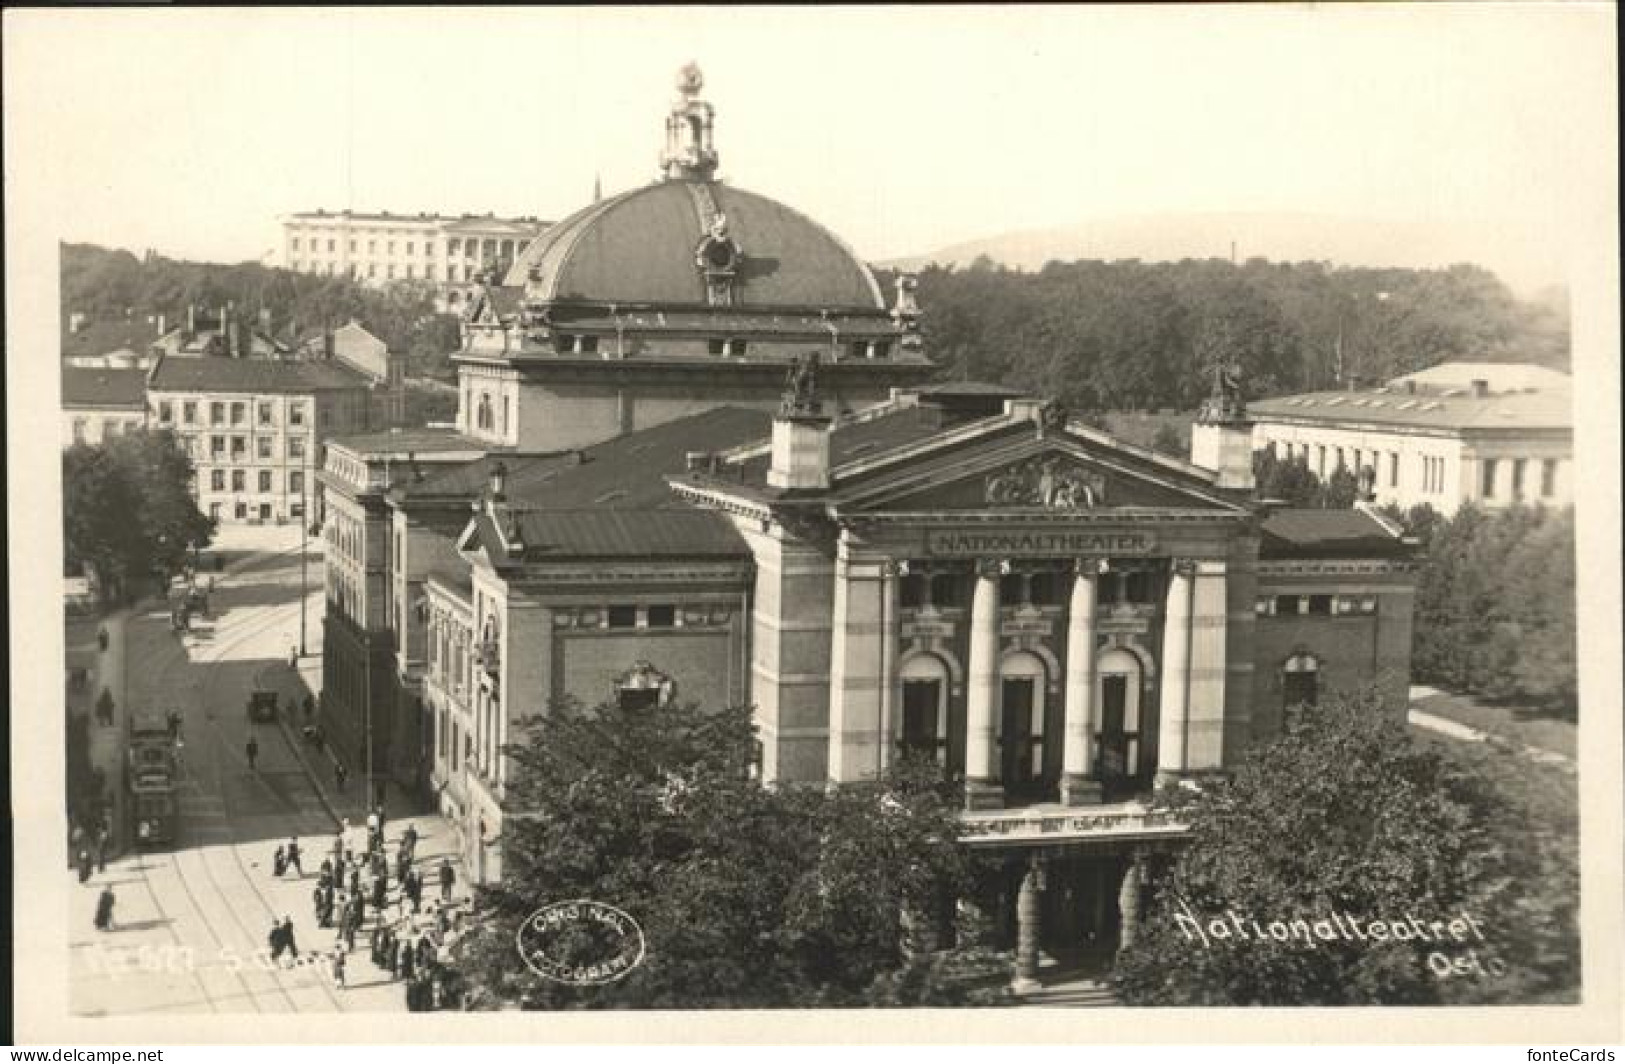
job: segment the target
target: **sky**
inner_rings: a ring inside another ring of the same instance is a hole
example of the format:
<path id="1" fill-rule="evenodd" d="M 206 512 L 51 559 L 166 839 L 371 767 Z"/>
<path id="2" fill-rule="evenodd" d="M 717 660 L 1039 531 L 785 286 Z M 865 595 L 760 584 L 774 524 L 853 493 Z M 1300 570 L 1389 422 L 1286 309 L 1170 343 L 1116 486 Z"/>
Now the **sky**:
<path id="1" fill-rule="evenodd" d="M 1613 205 L 1613 10 L 1603 4 L 1065 8 L 788 8 L 7 11 L 6 132 L 35 133 L 25 158 L 7 150 L 8 179 L 22 167 L 49 186 L 39 207 L 66 238 L 211 260 L 260 259 L 278 244 L 277 216 L 313 208 L 518 214 L 556 219 L 589 202 L 596 177 L 608 193 L 653 180 L 677 67 L 692 58 L 703 67 L 724 179 L 791 204 L 830 227 L 870 260 L 914 254 L 1003 231 L 1158 212 L 1286 212 L 1458 224 L 1525 236 L 1553 248 L 1586 236 Z"/>

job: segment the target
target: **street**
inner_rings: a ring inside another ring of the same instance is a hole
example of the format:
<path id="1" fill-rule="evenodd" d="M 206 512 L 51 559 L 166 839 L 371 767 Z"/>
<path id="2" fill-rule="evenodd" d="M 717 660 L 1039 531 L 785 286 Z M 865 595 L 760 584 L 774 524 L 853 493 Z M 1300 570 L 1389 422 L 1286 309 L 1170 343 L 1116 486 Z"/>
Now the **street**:
<path id="1" fill-rule="evenodd" d="M 120 733 L 125 712 L 179 712 L 182 718 L 176 840 L 142 852 L 120 839 L 122 855 L 70 893 L 71 1002 L 76 1013 L 91 1015 L 135 1013 L 405 1011 L 402 987 L 367 959 L 365 947 L 349 957 L 346 989 L 333 986 L 330 963 L 334 932 L 317 930 L 310 900 L 322 859 L 330 849 L 340 815 L 360 826 L 366 815 L 353 792 L 342 805 L 323 789 L 331 779 L 326 756 L 294 743 L 301 715 L 291 696 L 320 681 L 321 543 L 310 540 L 307 654 L 298 673 L 290 667 L 289 650 L 300 642 L 298 531 L 279 529 L 222 530 L 222 545 L 248 544 L 215 579 L 207 616 L 195 618 L 190 633 L 174 633 L 165 604 L 149 600 L 128 614 L 113 651 L 122 654 L 125 688 L 120 699 Z M 454 849 L 448 826 L 431 816 L 389 822 L 391 839 L 412 822 L 423 839 L 418 848 L 420 866 Z M 255 685 L 276 689 L 291 708 L 286 723 L 250 724 L 245 706 Z M 292 917 L 300 958 L 271 964 L 266 940 L 273 921 Z M 296 836 L 304 853 L 302 872 L 273 876 L 272 853 Z M 109 884 L 116 894 L 115 930 L 98 933 L 91 920 L 99 893 Z M 245 748 L 252 733 L 259 749 L 251 768 Z"/>

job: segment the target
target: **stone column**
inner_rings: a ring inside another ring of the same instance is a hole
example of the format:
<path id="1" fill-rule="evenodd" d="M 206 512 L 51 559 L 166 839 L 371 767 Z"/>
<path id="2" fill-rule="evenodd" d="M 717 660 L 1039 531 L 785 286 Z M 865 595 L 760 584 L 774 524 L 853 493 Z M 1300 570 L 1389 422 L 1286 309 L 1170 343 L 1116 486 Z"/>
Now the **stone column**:
<path id="1" fill-rule="evenodd" d="M 895 715 L 898 612 L 898 564 L 888 560 L 881 565 L 880 642 L 880 658 L 879 669 L 881 685 L 879 695 L 880 766 L 883 771 L 892 765 L 897 744 Z"/>
<path id="2" fill-rule="evenodd" d="M 1038 989 L 1039 917 L 1039 898 L 1041 872 L 1038 859 L 1035 855 L 1030 861 L 1021 881 L 1017 898 L 1017 937 L 1015 957 L 1015 975 L 1011 989 L 1017 993 L 1024 993 Z"/>
<path id="3" fill-rule="evenodd" d="M 1187 761 L 1187 729 L 1189 702 L 1190 631 L 1194 568 L 1188 560 L 1175 560 L 1171 566 L 1166 608 L 1161 669 L 1158 781 L 1165 782 L 1184 773 Z"/>
<path id="4" fill-rule="evenodd" d="M 1062 802 L 1068 806 L 1101 802 L 1101 784 L 1093 776 L 1094 697 L 1096 684 L 1095 614 L 1099 568 L 1094 560 L 1079 560 L 1069 605 L 1067 652 L 1065 671 Z"/>
<path id="5" fill-rule="evenodd" d="M 1003 787 L 999 780 L 999 754 L 996 736 L 999 695 L 998 647 L 999 637 L 999 562 L 978 561 L 972 600 L 967 689 L 966 790 L 967 808 L 974 809 L 1003 807 Z"/>
<path id="6" fill-rule="evenodd" d="M 1140 915 L 1140 891 L 1144 876 L 1142 858 L 1136 853 L 1131 859 L 1122 881 L 1119 893 L 1120 931 L 1118 953 L 1131 949 L 1136 940 Z"/>
<path id="7" fill-rule="evenodd" d="M 1184 771 L 1191 772 L 1219 769 L 1223 763 L 1228 655 L 1228 565 L 1221 559 L 1197 561 L 1192 581 L 1191 626 Z"/>
<path id="8" fill-rule="evenodd" d="M 884 644 L 889 637 L 882 620 L 882 563 L 851 556 L 849 543 L 843 538 L 836 562 L 830 668 L 828 780 L 839 783 L 873 779 L 879 772 L 887 739 L 881 728 L 881 699 L 888 686 L 883 675 Z"/>

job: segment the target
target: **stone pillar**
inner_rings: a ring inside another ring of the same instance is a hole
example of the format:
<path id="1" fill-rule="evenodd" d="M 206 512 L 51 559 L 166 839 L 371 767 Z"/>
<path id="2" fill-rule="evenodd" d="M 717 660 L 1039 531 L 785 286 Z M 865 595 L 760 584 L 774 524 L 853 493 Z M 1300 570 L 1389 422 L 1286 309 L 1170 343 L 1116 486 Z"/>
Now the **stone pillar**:
<path id="1" fill-rule="evenodd" d="M 1185 771 L 1195 772 L 1222 768 L 1223 760 L 1227 667 L 1227 563 L 1222 559 L 1196 562 L 1192 585 L 1191 625 L 1186 728 Z"/>
<path id="2" fill-rule="evenodd" d="M 897 742 L 897 731 L 895 703 L 897 690 L 898 564 L 888 560 L 881 565 L 881 593 L 879 627 L 879 665 L 880 685 L 879 698 L 880 766 L 883 771 L 892 765 Z"/>
<path id="3" fill-rule="evenodd" d="M 843 536 L 836 563 L 830 669 L 828 780 L 839 783 L 876 778 L 881 765 L 886 738 L 881 732 L 881 695 L 887 684 L 882 674 L 885 641 L 889 637 L 882 622 L 882 562 L 852 558 L 849 545 Z"/>
<path id="4" fill-rule="evenodd" d="M 1140 895 L 1144 872 L 1141 856 L 1137 854 L 1132 857 L 1126 870 L 1119 891 L 1120 930 L 1118 953 L 1126 951 L 1132 947 L 1136 941 L 1140 916 Z"/>
<path id="5" fill-rule="evenodd" d="M 1015 956 L 1015 975 L 1011 989 L 1017 993 L 1024 993 L 1038 989 L 1039 919 L 1039 892 L 1041 888 L 1041 872 L 1038 859 L 1035 855 L 1030 861 L 1021 881 L 1016 902 L 1017 918 L 1017 938 Z"/>
<path id="6" fill-rule="evenodd" d="M 1003 806 L 1003 788 L 1000 782 L 996 716 L 1000 702 L 998 658 L 1000 563 L 980 560 L 977 564 L 972 602 L 967 688 L 966 801 L 969 809 L 996 808 Z"/>
<path id="7" fill-rule="evenodd" d="M 1189 704 L 1190 630 L 1193 584 L 1193 566 L 1187 560 L 1175 560 L 1171 566 L 1165 616 L 1161 670 L 1158 782 L 1166 782 L 1183 774 L 1187 764 L 1187 729 Z"/>
<path id="8" fill-rule="evenodd" d="M 1068 806 L 1101 802 L 1101 785 L 1093 776 L 1094 697 L 1096 684 L 1095 613 L 1099 570 L 1096 561 L 1084 560 L 1078 563 L 1069 606 L 1067 653 L 1065 672 L 1062 802 Z"/>

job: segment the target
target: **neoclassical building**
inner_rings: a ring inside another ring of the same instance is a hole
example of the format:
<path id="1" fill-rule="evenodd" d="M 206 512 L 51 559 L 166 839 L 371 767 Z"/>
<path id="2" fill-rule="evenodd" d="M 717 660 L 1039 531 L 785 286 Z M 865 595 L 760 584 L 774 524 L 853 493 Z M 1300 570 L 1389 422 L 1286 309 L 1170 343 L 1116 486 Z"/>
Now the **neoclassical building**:
<path id="1" fill-rule="evenodd" d="M 716 182 L 711 109 L 698 98 L 698 72 L 685 72 L 670 118 L 663 174 L 652 186 L 594 204 L 538 238 L 500 286 L 492 278 L 468 319 L 458 431 L 393 463 L 383 492 L 394 522 L 380 583 L 396 585 L 394 645 L 422 647 L 409 708 L 437 804 L 461 828 L 465 858 L 477 878 L 500 875 L 507 764 L 501 750 L 560 698 L 658 711 L 675 701 L 751 705 L 759 728 L 761 777 L 775 785 L 859 784 L 913 751 L 964 783 L 964 844 L 986 852 L 995 871 L 979 904 L 1018 953 L 1018 980 L 1028 984 L 1047 960 L 1106 956 L 1131 935 L 1145 871 L 1185 838 L 1185 825 L 1149 802 L 1157 784 L 1198 785 L 1280 731 L 1288 710 L 1334 688 L 1379 682 L 1401 699 L 1408 677 L 1413 581 L 1406 542 L 1372 512 L 1270 509 L 1253 496 L 1251 419 L 1239 397 L 1216 396 L 1194 431 L 1192 462 L 1133 447 L 1011 388 L 964 382 L 932 384 L 907 284 L 887 309 L 866 265 L 800 214 Z M 474 440 L 482 457 L 424 472 L 425 453 L 450 454 Z"/>

